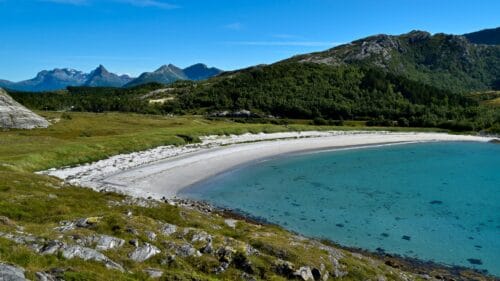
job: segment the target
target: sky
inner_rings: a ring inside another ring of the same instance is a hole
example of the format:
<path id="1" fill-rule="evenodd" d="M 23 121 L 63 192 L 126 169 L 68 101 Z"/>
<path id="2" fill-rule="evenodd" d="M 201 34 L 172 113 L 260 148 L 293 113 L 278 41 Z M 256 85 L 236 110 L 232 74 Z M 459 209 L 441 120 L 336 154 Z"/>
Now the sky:
<path id="1" fill-rule="evenodd" d="M 415 29 L 438 33 L 460 34 L 500 26 L 500 1 L 495 0 L 284 0 L 0 0 L 0 79 L 18 81 L 34 77 L 39 70 L 68 67 L 88 72 L 102 64 L 112 72 L 136 76 L 145 71 L 152 71 L 164 64 L 170 63 L 183 67 L 199 62 L 226 70 L 231 70 L 258 64 L 275 62 L 297 54 L 323 50 L 373 34 L 401 34 Z"/>

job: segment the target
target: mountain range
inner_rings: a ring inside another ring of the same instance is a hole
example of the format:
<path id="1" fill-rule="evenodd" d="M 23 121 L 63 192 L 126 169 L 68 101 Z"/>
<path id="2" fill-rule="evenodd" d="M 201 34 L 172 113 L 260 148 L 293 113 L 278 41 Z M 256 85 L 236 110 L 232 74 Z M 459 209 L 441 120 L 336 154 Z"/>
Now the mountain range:
<path id="1" fill-rule="evenodd" d="M 146 72 L 135 78 L 125 75 L 118 75 L 108 71 L 105 67 L 101 65 L 89 73 L 67 68 L 48 70 L 44 70 L 38 73 L 34 78 L 18 82 L 13 82 L 5 80 L 0 80 L 0 87 L 12 90 L 23 91 L 32 91 L 34 92 L 60 90 L 70 86 L 107 87 L 130 87 L 152 82 L 167 84 L 180 80 L 201 80 L 209 78 L 224 72 L 222 70 L 202 64 L 196 64 L 183 69 L 177 67 L 171 64 L 161 67 L 153 72 Z"/>

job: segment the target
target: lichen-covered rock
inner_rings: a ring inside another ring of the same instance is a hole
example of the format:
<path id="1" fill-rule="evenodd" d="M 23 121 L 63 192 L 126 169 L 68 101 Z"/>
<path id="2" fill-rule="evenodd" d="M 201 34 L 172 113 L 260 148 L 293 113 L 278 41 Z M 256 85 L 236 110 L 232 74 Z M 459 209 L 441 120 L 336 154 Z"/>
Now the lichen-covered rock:
<path id="1" fill-rule="evenodd" d="M 50 273 L 42 272 L 36 272 L 35 277 L 36 275 L 37 281 L 57 281 L 57 278 L 51 274 Z"/>
<path id="2" fill-rule="evenodd" d="M 306 267 L 300 267 L 295 273 L 294 271 L 294 276 L 296 276 L 300 278 L 301 280 L 306 281 L 314 281 L 315 279 L 313 275 L 310 267 L 304 266 Z"/>
<path id="3" fill-rule="evenodd" d="M 212 236 L 204 231 L 199 231 L 201 232 L 196 232 L 192 237 L 191 241 L 192 243 L 201 242 L 205 242 L 207 243 L 212 241 Z"/>
<path id="4" fill-rule="evenodd" d="M 236 228 L 236 225 L 238 221 L 234 219 L 225 219 L 224 222 L 226 225 L 232 228 Z"/>
<path id="5" fill-rule="evenodd" d="M 62 248 L 62 256 L 68 259 L 80 258 L 86 261 L 90 260 L 99 262 L 104 263 L 107 268 L 123 271 L 123 267 L 120 265 L 112 261 L 107 257 L 103 254 L 93 249 L 76 245 L 68 246 Z"/>
<path id="6" fill-rule="evenodd" d="M 137 262 L 142 262 L 162 252 L 161 251 L 161 250 L 155 246 L 145 242 L 144 246 L 136 248 L 133 252 L 129 254 L 130 259 L 131 259 Z"/>
<path id="7" fill-rule="evenodd" d="M 278 260 L 275 265 L 275 271 L 280 275 L 284 276 L 288 278 L 291 278 L 295 275 L 293 275 L 295 272 L 295 265 L 288 261 Z"/>
<path id="8" fill-rule="evenodd" d="M 156 233 L 155 233 L 151 231 L 146 231 L 146 235 L 149 240 L 151 241 L 155 241 L 157 236 Z"/>
<path id="9" fill-rule="evenodd" d="M 96 241 L 96 249 L 99 250 L 104 251 L 112 249 L 121 247 L 124 245 L 125 241 L 122 239 L 106 235 L 102 235 L 94 237 L 94 241 Z"/>
<path id="10" fill-rule="evenodd" d="M 176 250 L 177 255 L 181 256 L 182 257 L 189 257 L 193 256 L 198 257 L 202 255 L 198 250 L 194 248 L 191 244 L 187 243 L 182 245 Z"/>
<path id="11" fill-rule="evenodd" d="M 17 102 L 8 95 L 4 90 L 0 88 L 0 128 L 15 128 L 22 129 L 45 128 L 51 124 L 49 122 L 40 116 L 29 110 Z"/>
<path id="12" fill-rule="evenodd" d="M 161 278 L 163 276 L 163 272 L 162 270 L 151 268 L 147 268 L 149 269 L 142 270 L 151 278 Z"/>
<path id="13" fill-rule="evenodd" d="M 226 247 L 219 247 L 216 252 L 217 258 L 218 256 L 219 261 L 223 262 L 227 262 L 229 263 L 232 261 L 233 255 L 236 251 L 232 248 L 228 246 L 224 246 Z"/>
<path id="14" fill-rule="evenodd" d="M 169 236 L 173 234 L 177 231 L 177 226 L 175 225 L 166 223 L 161 227 L 160 232 L 165 235 Z"/>
<path id="15" fill-rule="evenodd" d="M 27 281 L 26 277 L 25 279 L 24 269 L 14 266 L 0 263 L 0 281 Z"/>

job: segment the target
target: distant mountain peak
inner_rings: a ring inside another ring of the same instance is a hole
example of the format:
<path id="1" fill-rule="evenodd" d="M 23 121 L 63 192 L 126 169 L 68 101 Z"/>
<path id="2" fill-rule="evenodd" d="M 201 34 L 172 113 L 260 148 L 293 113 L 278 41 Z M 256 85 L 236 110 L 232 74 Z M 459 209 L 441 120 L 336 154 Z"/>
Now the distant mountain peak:
<path id="1" fill-rule="evenodd" d="M 112 87 L 133 86 L 153 82 L 168 84 L 180 80 L 199 80 L 206 79 L 219 74 L 223 71 L 216 68 L 209 68 L 206 64 L 198 63 L 184 69 L 178 67 L 173 64 L 167 64 L 160 66 L 156 71 L 143 73 L 137 78 L 132 78 L 128 75 L 118 75 L 109 71 L 101 64 L 89 73 L 84 72 L 69 68 L 55 68 L 51 70 L 43 70 L 37 73 L 36 77 L 31 79 L 15 83 L 7 80 L 0 80 L 0 87 L 4 87 L 9 89 L 23 91 L 48 91 L 64 89 L 69 86 L 108 87 Z"/>
<path id="2" fill-rule="evenodd" d="M 97 68 L 90 73 L 88 78 L 84 84 L 85 86 L 100 87 L 120 87 L 126 84 L 132 80 L 129 76 L 125 75 L 120 76 L 116 74 L 109 72 L 101 63 Z"/>

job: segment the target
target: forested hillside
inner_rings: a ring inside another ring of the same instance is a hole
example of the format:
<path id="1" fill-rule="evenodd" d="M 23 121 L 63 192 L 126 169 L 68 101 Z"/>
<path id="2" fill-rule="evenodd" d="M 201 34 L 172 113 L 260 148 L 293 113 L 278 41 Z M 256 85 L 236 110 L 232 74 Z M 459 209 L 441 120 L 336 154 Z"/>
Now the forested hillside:
<path id="1" fill-rule="evenodd" d="M 387 35 L 377 35 L 361 39 L 321 52 L 303 55 L 292 58 L 288 61 L 321 63 L 335 66 L 340 65 L 353 65 L 375 67 L 385 71 L 440 88 L 457 92 L 466 92 L 496 88 L 500 87 L 500 45 L 479 45 L 469 42 L 466 37 L 439 33 L 434 35 L 419 30 L 397 36 Z"/>

